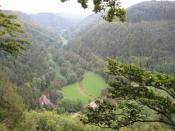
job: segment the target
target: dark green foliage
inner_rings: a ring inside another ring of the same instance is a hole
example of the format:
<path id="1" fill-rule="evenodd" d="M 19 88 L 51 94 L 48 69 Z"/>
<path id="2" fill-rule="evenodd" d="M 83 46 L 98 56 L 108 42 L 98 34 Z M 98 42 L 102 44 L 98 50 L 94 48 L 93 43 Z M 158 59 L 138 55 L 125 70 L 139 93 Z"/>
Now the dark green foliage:
<path id="1" fill-rule="evenodd" d="M 19 34 L 23 32 L 22 27 L 21 29 L 21 25 L 15 22 L 14 21 L 15 18 L 16 20 L 16 16 L 12 15 L 6 15 L 4 12 L 0 10 L 0 28 L 1 26 L 0 31 L 0 51 L 4 51 L 9 53 L 13 55 L 17 55 L 18 54 L 23 50 L 25 49 L 26 45 L 30 44 L 31 43 L 21 37 Z"/>
<path id="2" fill-rule="evenodd" d="M 175 2 L 173 1 L 169 2 L 165 1 L 164 2 L 160 1 L 151 1 L 147 2 L 143 2 L 134 6 L 130 7 L 127 11 L 128 23 L 123 24 L 116 22 L 110 23 L 106 23 L 101 20 L 98 15 L 92 15 L 86 18 L 83 22 L 89 26 L 83 25 L 79 26 L 86 29 L 81 29 L 79 37 L 69 43 L 68 48 L 72 50 L 88 61 L 97 61 L 93 59 L 102 58 L 106 59 L 106 57 L 118 58 L 125 63 L 134 63 L 138 65 L 149 69 L 150 70 L 155 70 L 160 72 L 169 73 L 174 73 L 175 65 L 174 60 L 175 62 L 174 34 L 175 22 L 174 24 L 175 15 L 174 17 L 175 12 L 174 7 Z M 99 65 L 98 68 L 102 68 Z M 96 56 L 96 58 L 93 57 Z"/>
<path id="3" fill-rule="evenodd" d="M 94 12 L 96 13 L 101 12 L 101 11 L 103 8 L 103 6 L 101 6 L 102 2 L 102 0 L 93 0 L 94 6 Z"/>
<path id="4" fill-rule="evenodd" d="M 15 58 L 11 56 L 2 52 L 1 51 L 0 60 L 1 69 L 6 70 L 9 74 L 10 80 L 18 85 L 17 89 L 20 94 L 29 108 L 34 108 L 38 107 L 38 100 L 41 94 L 45 89 L 49 88 L 51 84 L 55 77 L 55 73 L 54 71 L 55 67 L 55 63 L 53 62 L 52 57 L 50 54 L 54 50 L 52 49 L 56 50 L 61 47 L 61 41 L 58 35 L 51 31 L 49 31 L 42 27 L 38 25 L 33 21 L 32 21 L 30 17 L 22 13 L 16 12 L 7 12 L 11 14 L 16 14 L 22 23 L 21 24 L 23 25 L 25 33 L 23 34 L 25 38 L 26 38 L 32 41 L 33 43 L 30 47 L 26 48 L 26 50 L 23 54 L 18 57 L 14 59 Z M 53 37 L 51 36 L 54 35 Z"/>
<path id="5" fill-rule="evenodd" d="M 106 1 L 98 0 L 93 0 L 94 8 L 93 12 L 94 11 L 96 13 L 102 12 L 106 13 L 107 11 L 107 14 L 102 17 L 107 21 L 110 22 L 114 21 L 114 20 L 116 17 L 120 19 L 120 21 L 124 22 L 126 19 L 126 11 L 121 7 L 121 3 L 120 0 L 104 0 Z M 88 6 L 88 0 L 77 0 L 82 6 L 83 8 L 87 8 Z M 66 0 L 60 0 L 63 2 L 68 1 Z"/>
<path id="6" fill-rule="evenodd" d="M 16 86 L 10 82 L 8 78 L 7 77 L 4 72 L 0 71 L 0 122 L 1 124 L 5 124 L 7 127 L 12 128 L 16 126 L 20 120 L 20 119 L 25 108 L 25 104 L 24 106 L 22 99 L 18 94 L 16 90 Z"/>
<path id="7" fill-rule="evenodd" d="M 57 102 L 62 100 L 63 99 L 63 95 L 62 92 L 55 89 L 51 89 L 50 92 L 50 100 L 55 104 L 57 104 Z"/>
<path id="8" fill-rule="evenodd" d="M 89 66 L 87 62 L 74 52 L 70 52 L 66 51 L 67 50 L 62 47 L 60 35 L 51 30 L 47 30 L 47 28 L 40 26 L 36 23 L 27 15 L 19 12 L 14 12 L 18 17 L 22 23 L 25 32 L 23 35 L 34 43 L 29 47 L 26 50 L 21 56 L 15 59 L 11 56 L 7 54 L 1 53 L 0 58 L 0 64 L 2 69 L 9 72 L 10 80 L 18 85 L 17 89 L 20 94 L 23 98 L 27 106 L 31 109 L 38 108 L 38 100 L 40 96 L 45 90 L 50 89 L 60 90 L 63 86 L 82 80 L 85 71 Z M 52 96 L 57 97 L 56 94 Z M 53 102 L 56 100 L 53 98 Z"/>
<path id="9" fill-rule="evenodd" d="M 174 40 L 175 42 L 174 33 L 175 24 L 174 21 L 152 21 L 150 22 L 131 23 L 123 24 L 116 23 L 108 24 L 102 24 L 92 29 L 78 38 L 71 43 L 68 47 L 69 48 L 77 53 L 85 59 L 88 59 L 88 61 L 92 61 L 92 59 L 96 59 L 92 56 L 96 56 L 100 58 L 104 58 L 109 57 L 116 58 L 116 57 L 124 62 L 129 63 L 133 62 L 141 66 L 152 70 L 156 70 L 162 72 L 171 73 L 175 73 L 174 70 L 175 69 L 174 64 L 175 52 L 174 47 Z"/>
<path id="10" fill-rule="evenodd" d="M 117 8 L 117 10 L 115 7 L 111 7 L 109 10 L 107 15 L 102 17 L 107 21 L 112 22 L 114 21 L 116 16 L 120 19 L 121 22 L 125 22 L 126 20 L 125 16 L 126 18 L 126 14 L 125 9 L 121 8 Z"/>
<path id="11" fill-rule="evenodd" d="M 62 99 L 61 101 L 58 101 L 58 112 L 61 113 L 67 112 L 70 113 L 74 113 L 82 111 L 83 107 L 83 105 L 81 101 L 74 101 L 66 99 Z"/>
<path id="12" fill-rule="evenodd" d="M 174 103 L 175 95 L 174 97 L 175 92 L 174 88 L 175 84 L 175 76 L 167 75 L 155 72 L 147 71 L 141 68 L 134 65 L 126 65 L 112 59 L 108 59 L 107 71 L 113 78 L 110 83 L 110 87 L 108 91 L 108 100 L 99 100 L 95 102 L 98 106 L 96 109 L 89 107 L 86 115 L 87 119 L 84 120 L 85 123 L 90 123 L 98 125 L 103 127 L 107 127 L 117 129 L 139 122 L 158 122 L 163 123 L 169 126 L 174 129 L 175 125 L 174 117 L 175 107 Z"/>
<path id="13" fill-rule="evenodd" d="M 175 66 L 174 65 L 174 23 L 170 16 L 165 17 L 168 11 L 166 11 L 160 19 L 156 17 L 155 19 L 149 18 L 144 14 L 142 18 L 148 22 L 140 22 L 136 14 L 136 21 L 130 20 L 137 23 L 127 23 L 123 25 L 116 23 L 105 24 L 95 27 L 94 29 L 90 28 L 83 33 L 79 39 L 75 41 L 70 41 L 70 45 L 66 46 L 60 43 L 64 42 L 58 33 L 60 31 L 52 31 L 47 27 L 43 27 L 36 23 L 27 15 L 16 12 L 22 22 L 25 32 L 22 36 L 32 41 L 33 45 L 27 48 L 26 52 L 21 56 L 16 59 L 1 51 L 0 58 L 0 68 L 8 72 L 10 77 L 10 80 L 17 84 L 17 91 L 8 89 L 9 95 L 12 90 L 15 94 L 18 91 L 27 105 L 28 109 L 34 109 L 39 108 L 38 98 L 46 92 L 50 93 L 50 101 L 58 107 L 58 112 L 77 112 L 82 110 L 82 103 L 64 100 L 60 90 L 65 85 L 73 83 L 81 80 L 85 71 L 93 71 L 105 76 L 103 72 L 104 60 L 107 56 L 119 59 L 126 63 L 132 62 L 152 70 L 157 70 L 163 72 L 174 73 Z M 174 127 L 174 96 L 175 92 L 174 87 L 174 76 L 165 75 L 158 73 L 146 71 L 134 65 L 125 65 L 109 59 L 108 69 L 111 74 L 110 81 L 111 88 L 103 94 L 108 96 L 108 99 L 96 101 L 99 108 L 96 109 L 88 108 L 86 123 L 92 123 L 104 127 L 117 129 L 129 125 L 136 123 L 136 128 L 142 129 L 137 124 L 143 125 L 136 122 L 149 122 L 145 124 L 152 122 L 160 122 Z M 29 130 L 73 130 L 77 131 L 80 130 L 101 131 L 101 128 L 83 126 L 80 122 L 68 117 L 61 117 L 54 112 L 27 112 L 23 114 L 23 119 L 15 130 Z M 117 1 L 107 1 L 107 6 L 103 6 L 104 3 L 100 0 L 94 0 L 94 12 L 101 12 L 107 8 L 108 13 L 103 17 L 108 21 L 113 21 L 116 16 L 122 21 L 125 21 L 125 12 Z M 14 127 L 18 122 L 15 115 L 20 118 L 22 110 L 18 109 L 19 107 L 14 106 L 20 112 L 14 115 L 14 111 L 9 115 L 6 110 L 2 110 L 0 129 L 6 130 L 4 125 L 6 124 L 10 127 Z M 87 4 L 88 0 L 79 0 L 83 7 L 87 9 Z M 159 125 L 154 129 L 161 129 L 165 125 Z M 45 26 L 54 24 L 47 20 Z M 145 9 L 144 13 L 148 11 L 149 17 L 153 17 L 149 11 Z M 1 108 L 6 109 L 6 104 L 3 103 Z M 15 103 L 18 98 L 12 100 Z M 41 17 L 38 22 L 43 20 Z M 12 33 L 7 32 L 9 36 Z M 154 20 L 163 20 L 161 21 L 153 21 Z M 17 33 L 21 33 L 20 29 Z M 166 22 L 166 19 L 171 20 Z M 149 130 L 153 129 L 150 126 Z M 67 27 L 65 23 L 64 28 Z M 170 10 L 174 11 L 171 7 Z M 20 28 L 17 24 L 16 26 Z"/>
<path id="14" fill-rule="evenodd" d="M 78 1 L 82 6 L 83 8 L 87 8 L 88 7 L 87 2 L 88 4 L 88 0 L 78 0 Z"/>
<path id="15" fill-rule="evenodd" d="M 59 51 L 54 54 L 54 58 L 53 58 L 54 60 L 60 68 L 60 74 L 66 79 L 65 83 L 63 80 L 62 82 L 62 86 L 74 83 L 74 82 L 81 81 L 83 78 L 84 73 L 86 69 L 88 66 L 86 61 L 78 55 L 75 53 L 71 51 L 67 51 L 63 49 L 60 49 Z"/>

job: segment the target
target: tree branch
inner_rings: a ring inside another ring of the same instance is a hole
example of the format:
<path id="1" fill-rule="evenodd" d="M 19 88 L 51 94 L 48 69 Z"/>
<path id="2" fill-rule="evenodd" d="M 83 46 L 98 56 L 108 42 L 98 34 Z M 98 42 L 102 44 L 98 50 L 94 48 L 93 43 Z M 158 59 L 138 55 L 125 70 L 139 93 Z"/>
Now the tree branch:
<path id="1" fill-rule="evenodd" d="M 160 114 L 161 114 L 167 118 L 167 120 L 174 124 L 175 127 L 175 123 L 167 113 L 162 111 L 157 108 L 147 105 L 147 107 L 148 107 L 153 110 L 159 113 Z"/>
<path id="2" fill-rule="evenodd" d="M 174 93 L 171 93 L 167 90 L 162 87 L 156 87 L 156 88 L 164 91 L 170 95 L 174 100 L 175 98 L 175 97 Z"/>

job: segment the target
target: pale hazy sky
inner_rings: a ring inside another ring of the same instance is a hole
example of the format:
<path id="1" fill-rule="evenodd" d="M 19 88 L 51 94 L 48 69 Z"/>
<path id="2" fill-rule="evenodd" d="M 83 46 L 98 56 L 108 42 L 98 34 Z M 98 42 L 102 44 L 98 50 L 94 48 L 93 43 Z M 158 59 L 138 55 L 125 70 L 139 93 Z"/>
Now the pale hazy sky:
<path id="1" fill-rule="evenodd" d="M 55 12 L 55 13 L 59 12 L 63 12 L 76 14 L 83 15 L 87 15 L 91 13 L 93 7 L 92 6 L 92 1 L 90 0 L 91 2 L 88 4 L 90 5 L 88 9 L 85 9 L 85 10 L 81 8 L 80 4 L 77 4 L 77 0 L 70 0 L 69 2 L 61 3 L 60 0 L 0 0 L 1 9 L 15 10 L 20 11 L 27 13 L 32 13 L 49 12 Z M 125 8 L 142 1 L 147 1 L 145 0 L 121 0 L 123 7 L 125 7 Z"/>

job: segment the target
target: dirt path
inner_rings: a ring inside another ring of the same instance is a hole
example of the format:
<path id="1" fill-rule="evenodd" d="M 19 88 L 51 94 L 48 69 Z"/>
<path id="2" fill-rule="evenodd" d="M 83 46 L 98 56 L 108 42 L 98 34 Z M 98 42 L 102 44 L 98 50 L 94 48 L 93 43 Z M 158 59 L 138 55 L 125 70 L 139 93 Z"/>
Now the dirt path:
<path id="1" fill-rule="evenodd" d="M 83 86 L 82 83 L 77 84 L 79 85 L 79 88 L 83 95 L 85 95 L 92 99 L 96 98 L 92 95 L 90 94 L 88 94 L 90 93 L 86 91 Z"/>

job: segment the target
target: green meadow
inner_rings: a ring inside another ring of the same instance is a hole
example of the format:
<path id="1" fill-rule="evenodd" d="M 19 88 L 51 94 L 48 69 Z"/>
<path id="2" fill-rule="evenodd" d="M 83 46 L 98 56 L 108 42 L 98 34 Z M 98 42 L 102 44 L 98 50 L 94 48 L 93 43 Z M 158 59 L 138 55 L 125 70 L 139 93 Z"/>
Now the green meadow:
<path id="1" fill-rule="evenodd" d="M 86 72 L 82 81 L 79 83 L 72 84 L 62 88 L 64 89 L 62 90 L 63 94 L 66 99 L 75 100 L 75 101 L 78 100 L 82 101 L 83 104 L 87 104 L 94 99 L 100 96 L 101 95 L 101 91 L 106 88 L 108 87 L 108 85 L 102 77 L 92 72 Z"/>

